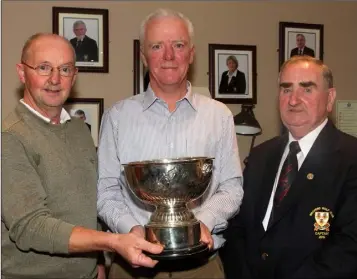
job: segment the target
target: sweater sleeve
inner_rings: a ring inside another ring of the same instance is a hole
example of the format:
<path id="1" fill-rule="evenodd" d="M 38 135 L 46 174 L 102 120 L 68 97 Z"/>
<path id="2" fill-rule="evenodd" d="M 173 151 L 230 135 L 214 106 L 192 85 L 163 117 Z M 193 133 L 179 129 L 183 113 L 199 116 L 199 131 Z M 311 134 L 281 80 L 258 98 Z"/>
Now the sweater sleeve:
<path id="1" fill-rule="evenodd" d="M 34 250 L 40 252 L 54 254 L 68 254 L 69 239 L 74 226 L 59 219 L 53 217 L 50 210 L 47 206 L 47 196 L 40 177 L 36 169 L 37 164 L 35 160 L 39 160 L 34 152 L 25 147 L 23 143 L 15 136 L 9 132 L 2 132 L 2 219 L 9 233 L 10 238 L 20 250 L 27 251 Z"/>

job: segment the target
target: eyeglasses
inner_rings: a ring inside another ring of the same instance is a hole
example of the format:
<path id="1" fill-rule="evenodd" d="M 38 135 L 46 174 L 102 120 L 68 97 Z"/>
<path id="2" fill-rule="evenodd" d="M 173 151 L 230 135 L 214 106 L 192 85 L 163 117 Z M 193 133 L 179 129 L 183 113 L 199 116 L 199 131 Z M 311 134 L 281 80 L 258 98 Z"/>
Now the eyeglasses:
<path id="1" fill-rule="evenodd" d="M 44 63 L 42 63 L 35 67 L 33 67 L 22 61 L 21 63 L 33 70 L 35 70 L 37 74 L 41 75 L 42 76 L 50 76 L 53 72 L 54 68 L 57 68 L 61 76 L 65 77 L 69 77 L 75 74 L 75 73 L 77 69 L 76 67 L 69 65 L 64 65 L 57 67 L 52 67 L 51 65 Z"/>

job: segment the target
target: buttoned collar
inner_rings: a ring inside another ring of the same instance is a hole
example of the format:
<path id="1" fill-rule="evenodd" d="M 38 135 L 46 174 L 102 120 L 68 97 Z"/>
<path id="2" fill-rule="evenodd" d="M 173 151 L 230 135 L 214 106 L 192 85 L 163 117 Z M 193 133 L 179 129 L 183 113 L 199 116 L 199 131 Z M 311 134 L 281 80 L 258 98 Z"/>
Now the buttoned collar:
<path id="1" fill-rule="evenodd" d="M 234 77 L 232 76 L 236 77 L 237 75 L 238 69 L 236 69 L 231 75 L 229 71 L 227 71 L 227 76 L 230 77 Z"/>
<path id="2" fill-rule="evenodd" d="M 141 94 L 145 94 L 143 101 L 143 111 L 147 110 L 150 106 L 158 100 L 160 100 L 155 94 L 150 85 L 150 83 L 146 91 L 147 92 L 145 92 Z M 176 102 L 180 102 L 185 99 L 186 99 L 191 106 L 194 110 L 197 110 L 197 104 L 195 104 L 195 99 L 193 95 L 191 83 L 188 80 L 187 83 L 187 92 L 185 96 Z"/>
<path id="3" fill-rule="evenodd" d="M 309 133 L 299 140 L 298 141 L 301 151 L 302 152 L 304 157 L 306 157 L 311 148 L 315 141 L 318 136 L 327 123 L 328 121 L 327 117 L 319 126 Z M 289 140 L 288 144 L 289 146 L 290 142 L 295 141 L 295 140 L 289 131 Z"/>

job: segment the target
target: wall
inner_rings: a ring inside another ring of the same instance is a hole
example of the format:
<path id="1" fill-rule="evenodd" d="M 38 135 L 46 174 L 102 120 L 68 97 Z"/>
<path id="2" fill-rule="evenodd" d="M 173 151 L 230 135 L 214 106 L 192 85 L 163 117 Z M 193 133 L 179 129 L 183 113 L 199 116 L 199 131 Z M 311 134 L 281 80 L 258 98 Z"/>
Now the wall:
<path id="1" fill-rule="evenodd" d="M 194 86 L 208 86 L 208 43 L 215 43 L 257 45 L 258 101 L 255 113 L 263 129 L 263 134 L 257 137 L 257 144 L 278 134 L 280 125 L 277 110 L 277 88 L 276 84 L 278 69 L 278 29 L 280 21 L 324 24 L 325 31 L 324 50 L 324 60 L 334 71 L 336 86 L 338 90 L 338 99 L 356 99 L 355 89 L 357 57 L 357 2 L 330 1 L 286 2 L 256 1 L 244 2 L 204 1 L 131 1 L 2 1 L 2 116 L 7 115 L 14 107 L 19 99 L 15 89 L 21 87 L 16 75 L 15 64 L 19 62 L 23 42 L 31 35 L 38 32 L 52 32 L 52 6 L 100 8 L 109 9 L 109 36 L 110 74 L 92 73 L 80 73 L 75 89 L 77 93 L 76 97 L 86 97 L 90 98 L 101 97 L 105 98 L 105 108 L 110 106 L 116 101 L 131 96 L 133 91 L 133 40 L 138 38 L 140 22 L 147 14 L 160 7 L 167 7 L 181 11 L 191 19 L 195 27 L 196 56 L 192 80 Z M 238 137 L 242 160 L 248 154 L 250 142 L 250 137 Z M 240 112 L 240 105 L 228 105 L 234 114 Z"/>

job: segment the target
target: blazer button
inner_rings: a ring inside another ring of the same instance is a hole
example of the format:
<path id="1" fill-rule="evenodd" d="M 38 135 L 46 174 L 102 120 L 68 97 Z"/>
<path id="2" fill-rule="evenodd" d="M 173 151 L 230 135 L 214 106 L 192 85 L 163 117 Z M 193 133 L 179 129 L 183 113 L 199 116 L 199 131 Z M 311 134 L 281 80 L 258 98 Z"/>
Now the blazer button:
<path id="1" fill-rule="evenodd" d="M 268 258 L 268 254 L 266 253 L 262 253 L 261 255 L 261 259 L 264 260 L 266 260 Z"/>

